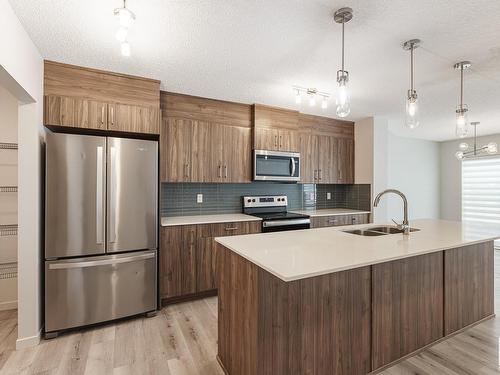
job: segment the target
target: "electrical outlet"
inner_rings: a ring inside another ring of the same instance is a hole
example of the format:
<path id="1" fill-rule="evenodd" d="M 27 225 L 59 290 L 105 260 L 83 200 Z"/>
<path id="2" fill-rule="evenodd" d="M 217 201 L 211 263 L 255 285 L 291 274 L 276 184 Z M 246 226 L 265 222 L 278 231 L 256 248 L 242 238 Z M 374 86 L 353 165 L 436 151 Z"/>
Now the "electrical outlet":
<path id="1" fill-rule="evenodd" d="M 331 193 L 329 192 L 327 192 L 327 200 L 331 200 Z"/>
<path id="2" fill-rule="evenodd" d="M 197 203 L 203 203 L 203 194 L 197 194 Z"/>

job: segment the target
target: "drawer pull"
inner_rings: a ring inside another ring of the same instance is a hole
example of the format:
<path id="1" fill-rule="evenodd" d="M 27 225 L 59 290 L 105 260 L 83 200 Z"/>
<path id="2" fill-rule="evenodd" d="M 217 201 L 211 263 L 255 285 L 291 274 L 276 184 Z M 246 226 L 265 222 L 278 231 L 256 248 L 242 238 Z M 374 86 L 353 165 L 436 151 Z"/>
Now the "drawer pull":
<path id="1" fill-rule="evenodd" d="M 238 227 L 225 227 L 225 230 L 228 231 L 233 231 L 238 229 Z"/>
<path id="2" fill-rule="evenodd" d="M 337 223 L 337 219 L 330 219 L 329 218 L 328 223 Z"/>

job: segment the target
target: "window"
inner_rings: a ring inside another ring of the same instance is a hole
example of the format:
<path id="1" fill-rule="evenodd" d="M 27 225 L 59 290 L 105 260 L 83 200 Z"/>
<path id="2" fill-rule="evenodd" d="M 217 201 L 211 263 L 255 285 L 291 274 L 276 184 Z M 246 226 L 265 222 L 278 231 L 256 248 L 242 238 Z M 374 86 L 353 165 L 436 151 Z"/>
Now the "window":
<path id="1" fill-rule="evenodd" d="M 496 224 L 500 226 L 500 157 L 483 157 L 479 158 L 462 160 L 462 220 L 477 223 L 477 224 L 486 223 Z M 495 247 L 500 248 L 500 241 L 495 241 Z"/>

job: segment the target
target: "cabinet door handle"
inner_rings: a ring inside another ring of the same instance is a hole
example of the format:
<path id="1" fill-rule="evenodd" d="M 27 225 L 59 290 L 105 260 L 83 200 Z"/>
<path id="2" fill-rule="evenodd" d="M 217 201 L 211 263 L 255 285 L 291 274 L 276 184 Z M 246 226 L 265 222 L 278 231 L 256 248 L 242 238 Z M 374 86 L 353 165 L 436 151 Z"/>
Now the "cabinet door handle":
<path id="1" fill-rule="evenodd" d="M 187 164 L 184 164 L 184 177 L 187 177 L 185 178 L 189 177 L 189 163 L 185 163 Z"/>
<path id="2" fill-rule="evenodd" d="M 337 219 L 330 219 L 329 218 L 328 223 L 333 224 L 337 223 Z"/>
<path id="3" fill-rule="evenodd" d="M 227 165 L 224 165 L 224 178 L 227 178 L 228 174 L 227 169 Z"/>
<path id="4" fill-rule="evenodd" d="M 105 109 L 104 104 L 101 108 L 101 125 L 104 125 L 104 121 Z"/>
<path id="5" fill-rule="evenodd" d="M 225 230 L 228 231 L 233 231 L 238 229 L 238 227 L 225 227 Z"/>
<path id="6" fill-rule="evenodd" d="M 342 180 L 342 172 L 340 169 L 338 172 L 339 180 Z"/>
<path id="7" fill-rule="evenodd" d="M 320 168 L 318 171 L 318 179 L 321 180 L 322 178 L 322 171 Z"/>
<path id="8" fill-rule="evenodd" d="M 281 150 L 282 146 L 282 137 L 280 134 L 279 139 L 279 147 Z"/>
<path id="9" fill-rule="evenodd" d="M 114 108 L 112 105 L 111 110 L 111 125 L 114 125 Z"/>
<path id="10" fill-rule="evenodd" d="M 314 170 L 314 180 L 317 180 L 317 170 Z"/>
<path id="11" fill-rule="evenodd" d="M 218 165 L 218 177 L 221 178 L 222 178 L 222 166 L 220 165 Z"/>
<path id="12" fill-rule="evenodd" d="M 275 140 L 274 145 L 277 149 L 278 145 L 278 137 L 279 136 L 275 135 Z"/>

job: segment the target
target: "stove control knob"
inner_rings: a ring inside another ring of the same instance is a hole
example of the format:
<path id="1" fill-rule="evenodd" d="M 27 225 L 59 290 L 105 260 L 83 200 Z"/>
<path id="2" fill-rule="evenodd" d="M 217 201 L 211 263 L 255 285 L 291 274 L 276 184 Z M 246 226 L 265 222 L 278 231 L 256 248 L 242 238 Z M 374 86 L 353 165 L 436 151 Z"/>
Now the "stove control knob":
<path id="1" fill-rule="evenodd" d="M 253 201 L 251 199 L 247 199 L 247 202 L 251 203 L 249 202 Z"/>
<path id="2" fill-rule="evenodd" d="M 256 202 L 256 200 L 254 199 L 252 199 L 252 202 Z"/>

